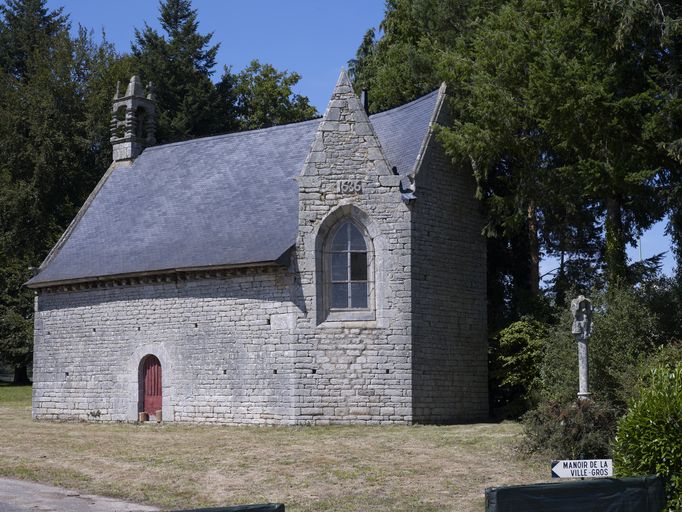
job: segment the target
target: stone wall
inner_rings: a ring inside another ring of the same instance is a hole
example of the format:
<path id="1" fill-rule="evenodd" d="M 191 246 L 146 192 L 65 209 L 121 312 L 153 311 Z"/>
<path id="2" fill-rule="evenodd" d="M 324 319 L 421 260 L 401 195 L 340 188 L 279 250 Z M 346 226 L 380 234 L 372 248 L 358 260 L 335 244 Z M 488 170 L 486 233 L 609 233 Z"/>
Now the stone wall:
<path id="1" fill-rule="evenodd" d="M 295 414 L 292 396 L 297 365 L 289 346 L 293 336 L 292 332 L 299 309 L 291 298 L 297 294 L 291 274 L 284 267 L 241 271 L 225 277 L 99 288 L 77 291 L 40 293 L 36 315 L 33 402 L 34 418 L 49 419 L 136 420 L 138 411 L 138 379 L 140 362 L 146 354 L 155 354 L 162 364 L 163 418 L 169 421 L 248 423 L 293 423 Z"/>
<path id="2" fill-rule="evenodd" d="M 396 384 L 409 382 L 409 362 L 403 357 L 379 358 L 379 344 L 390 345 L 397 340 L 378 338 L 378 330 L 365 327 L 330 329 L 324 343 L 304 332 L 299 336 L 297 320 L 305 317 L 299 282 L 283 267 L 243 269 L 221 277 L 194 278 L 164 282 L 56 292 L 41 292 L 37 300 L 35 327 L 33 414 L 35 419 L 79 419 L 97 421 L 135 421 L 138 415 L 140 363 L 147 354 L 157 355 L 162 365 L 163 421 L 241 424 L 380 423 L 409 421 L 409 403 Z"/>
<path id="3" fill-rule="evenodd" d="M 413 399 L 414 421 L 425 423 L 447 423 L 485 419 L 488 413 L 487 382 L 486 287 L 486 244 L 481 232 L 483 222 L 478 201 L 474 197 L 475 185 L 472 175 L 459 169 L 454 169 L 436 138 L 431 136 L 423 154 L 423 162 L 415 178 L 417 199 L 412 208 Z M 447 112 L 444 106 L 439 122 L 445 124 Z"/>

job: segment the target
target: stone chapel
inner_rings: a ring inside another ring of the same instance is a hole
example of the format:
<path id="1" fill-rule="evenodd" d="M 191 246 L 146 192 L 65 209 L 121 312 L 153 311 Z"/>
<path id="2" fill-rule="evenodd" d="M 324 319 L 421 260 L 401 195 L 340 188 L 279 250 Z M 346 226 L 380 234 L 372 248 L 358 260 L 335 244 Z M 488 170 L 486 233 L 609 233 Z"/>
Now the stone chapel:
<path id="1" fill-rule="evenodd" d="M 445 86 L 408 104 L 369 117 L 343 70 L 322 119 L 155 146 L 154 100 L 136 76 L 114 99 L 112 114 L 113 163 L 28 285 L 35 291 L 34 419 L 78 419 L 98 421 L 136 421 L 141 411 L 166 422 L 208 422 L 234 424 L 439 423 L 474 421 L 487 417 L 486 248 L 472 174 L 451 165 L 433 129 L 448 118 Z"/>

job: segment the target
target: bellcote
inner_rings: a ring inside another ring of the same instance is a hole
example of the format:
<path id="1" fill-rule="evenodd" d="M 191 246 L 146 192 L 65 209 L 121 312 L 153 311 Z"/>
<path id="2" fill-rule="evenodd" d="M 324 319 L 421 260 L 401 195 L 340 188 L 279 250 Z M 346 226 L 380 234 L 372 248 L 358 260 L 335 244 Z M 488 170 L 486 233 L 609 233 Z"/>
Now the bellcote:
<path id="1" fill-rule="evenodd" d="M 151 81 L 145 90 L 138 76 L 133 76 L 130 81 L 124 94 L 120 94 L 120 83 L 117 84 L 116 92 L 113 99 L 111 127 L 111 141 L 113 148 L 113 162 L 133 160 L 147 147 L 155 144 L 156 114 Z"/>

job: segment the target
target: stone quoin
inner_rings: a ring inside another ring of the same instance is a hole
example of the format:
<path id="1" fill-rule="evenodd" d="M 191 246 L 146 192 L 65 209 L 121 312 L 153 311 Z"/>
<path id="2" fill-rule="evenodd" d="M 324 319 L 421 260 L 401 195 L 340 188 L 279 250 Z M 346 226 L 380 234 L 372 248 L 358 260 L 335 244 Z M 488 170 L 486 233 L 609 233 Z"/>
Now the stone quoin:
<path id="1" fill-rule="evenodd" d="M 368 116 L 343 70 L 323 118 L 290 125 L 154 146 L 154 94 L 134 77 L 123 95 L 117 92 L 112 109 L 113 163 L 28 285 L 36 291 L 33 417 L 37 419 L 79 419 L 95 421 L 136 421 L 145 411 L 168 422 L 205 422 L 235 424 L 446 423 L 478 420 L 487 417 L 486 245 L 481 233 L 483 222 L 471 173 L 450 164 L 433 130 L 448 119 L 445 87 L 398 108 Z M 151 385 L 158 387 L 153 410 L 147 405 Z M 156 369 L 152 380 L 144 374 L 148 366 Z"/>

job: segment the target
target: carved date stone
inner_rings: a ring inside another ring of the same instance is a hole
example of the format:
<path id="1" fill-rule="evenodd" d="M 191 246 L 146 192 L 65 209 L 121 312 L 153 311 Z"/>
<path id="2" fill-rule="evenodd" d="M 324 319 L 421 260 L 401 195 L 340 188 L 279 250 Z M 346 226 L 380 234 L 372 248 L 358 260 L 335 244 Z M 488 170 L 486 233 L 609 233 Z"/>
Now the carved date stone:
<path id="1" fill-rule="evenodd" d="M 342 194 L 362 194 L 362 181 L 358 180 L 341 180 L 337 182 L 337 191 Z"/>

